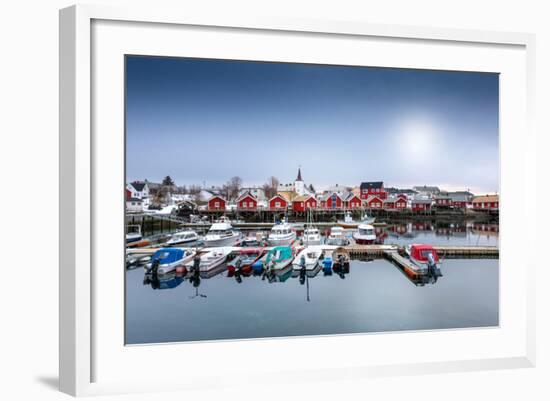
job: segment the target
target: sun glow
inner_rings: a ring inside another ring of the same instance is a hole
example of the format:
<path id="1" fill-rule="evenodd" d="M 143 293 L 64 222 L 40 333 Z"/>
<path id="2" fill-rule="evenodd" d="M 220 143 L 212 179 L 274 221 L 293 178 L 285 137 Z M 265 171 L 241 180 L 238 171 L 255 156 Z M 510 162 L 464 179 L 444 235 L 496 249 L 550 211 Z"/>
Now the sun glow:
<path id="1" fill-rule="evenodd" d="M 427 119 L 412 119 L 403 122 L 397 131 L 396 140 L 396 145 L 406 160 L 416 164 L 421 164 L 439 156 L 439 149 L 437 129 L 436 125 L 431 121 Z"/>

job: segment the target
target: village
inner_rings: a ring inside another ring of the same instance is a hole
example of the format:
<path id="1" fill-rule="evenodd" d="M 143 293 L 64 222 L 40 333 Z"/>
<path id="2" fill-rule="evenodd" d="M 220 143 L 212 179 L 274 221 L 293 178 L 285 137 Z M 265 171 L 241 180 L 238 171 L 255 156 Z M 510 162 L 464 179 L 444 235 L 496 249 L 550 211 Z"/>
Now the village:
<path id="1" fill-rule="evenodd" d="M 312 184 L 307 185 L 302 178 L 301 167 L 293 183 L 281 184 L 272 176 L 268 183 L 262 186 L 244 187 L 239 177 L 234 177 L 223 187 L 177 187 L 170 177 L 166 177 L 162 184 L 154 183 L 145 180 L 128 183 L 125 188 L 126 208 L 127 213 L 177 214 L 183 215 L 192 213 L 217 215 L 235 213 L 245 217 L 264 212 L 274 214 L 291 214 L 297 217 L 303 217 L 309 211 L 328 215 L 349 212 L 367 211 L 374 214 L 385 212 L 387 216 L 405 214 L 425 215 L 454 214 L 470 214 L 483 213 L 498 217 L 499 205 L 499 194 L 473 194 L 468 189 L 461 191 L 447 191 L 441 187 L 424 185 L 403 189 L 385 186 L 383 181 L 372 181 L 362 182 L 356 186 L 334 185 L 322 191 L 316 191 Z"/>

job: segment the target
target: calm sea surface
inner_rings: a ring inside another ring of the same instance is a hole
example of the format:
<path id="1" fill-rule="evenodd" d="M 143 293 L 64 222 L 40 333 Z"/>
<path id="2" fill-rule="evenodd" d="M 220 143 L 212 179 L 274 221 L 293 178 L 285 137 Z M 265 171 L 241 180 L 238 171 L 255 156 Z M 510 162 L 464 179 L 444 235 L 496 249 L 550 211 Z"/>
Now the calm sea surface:
<path id="1" fill-rule="evenodd" d="M 386 260 L 379 259 L 368 262 L 352 261 L 349 273 L 327 275 L 321 270 L 314 276 L 300 280 L 297 272 L 289 271 L 270 281 L 259 276 L 242 277 L 242 281 L 228 276 L 224 268 L 210 278 L 203 277 L 195 286 L 188 279 L 174 276 L 152 283 L 144 283 L 144 268 L 126 271 L 126 344 L 132 344 L 225 339 L 311 335 L 495 326 L 499 324 L 499 296 L 498 259 L 453 259 L 443 260 L 442 275 L 437 282 L 421 286 L 413 282 L 398 268 Z M 381 232 L 380 242 L 404 244 L 421 242 L 442 245 L 498 245 L 498 236 L 494 226 L 478 228 L 446 227 L 438 232 L 434 227 L 414 230 L 410 225 L 402 235 L 387 229 Z"/>

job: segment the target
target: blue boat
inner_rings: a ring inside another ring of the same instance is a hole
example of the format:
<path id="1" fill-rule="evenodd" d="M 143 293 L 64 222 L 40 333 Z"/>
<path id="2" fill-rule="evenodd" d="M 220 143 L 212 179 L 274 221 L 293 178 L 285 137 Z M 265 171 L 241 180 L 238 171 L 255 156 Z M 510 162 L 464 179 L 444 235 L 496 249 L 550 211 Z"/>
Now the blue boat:
<path id="1" fill-rule="evenodd" d="M 174 270 L 178 266 L 188 262 L 195 256 L 195 252 L 190 250 L 185 250 L 181 248 L 161 248 L 154 253 L 151 259 L 151 262 L 147 264 L 146 269 L 154 273 L 165 274 Z"/>

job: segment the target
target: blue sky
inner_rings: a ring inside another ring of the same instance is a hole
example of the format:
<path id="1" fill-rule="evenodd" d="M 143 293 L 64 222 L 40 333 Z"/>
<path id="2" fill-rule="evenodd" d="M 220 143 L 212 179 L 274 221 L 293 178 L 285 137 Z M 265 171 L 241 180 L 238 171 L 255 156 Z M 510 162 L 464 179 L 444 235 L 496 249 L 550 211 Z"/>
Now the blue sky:
<path id="1" fill-rule="evenodd" d="M 146 179 L 159 181 L 168 174 L 180 185 L 220 185 L 234 176 L 240 176 L 247 185 L 262 185 L 272 174 L 284 183 L 293 181 L 300 164 L 304 180 L 319 189 L 335 184 L 355 186 L 362 181 L 384 180 L 386 186 L 438 185 L 452 189 L 470 189 L 479 193 L 497 191 L 499 179 L 498 132 L 498 74 L 236 61 L 136 56 L 126 56 L 126 120 L 127 180 Z"/>

